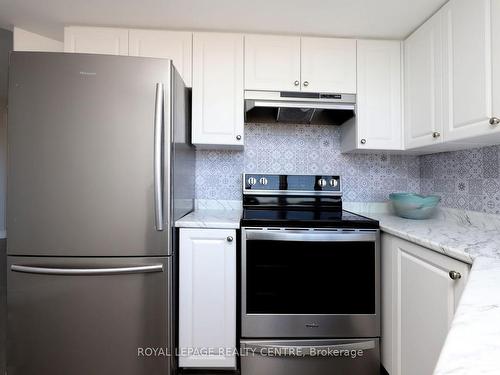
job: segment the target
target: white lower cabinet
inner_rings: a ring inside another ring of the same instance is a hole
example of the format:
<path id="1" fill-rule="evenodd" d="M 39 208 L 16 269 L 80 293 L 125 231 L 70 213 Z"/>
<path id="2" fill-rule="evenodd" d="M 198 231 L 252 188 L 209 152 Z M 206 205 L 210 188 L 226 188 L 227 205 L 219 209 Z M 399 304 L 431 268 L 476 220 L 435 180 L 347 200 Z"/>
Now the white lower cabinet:
<path id="1" fill-rule="evenodd" d="M 236 368 L 236 358 L 231 349 L 236 347 L 236 231 L 232 229 L 184 229 L 180 230 L 179 277 L 179 366 L 185 368 Z"/>
<path id="2" fill-rule="evenodd" d="M 381 238 L 382 245 L 382 363 L 390 375 L 432 375 L 453 318 L 454 314 L 468 277 L 470 266 L 464 263 L 394 236 L 384 233 Z M 462 277 L 453 279 L 450 272 L 458 272 Z"/>

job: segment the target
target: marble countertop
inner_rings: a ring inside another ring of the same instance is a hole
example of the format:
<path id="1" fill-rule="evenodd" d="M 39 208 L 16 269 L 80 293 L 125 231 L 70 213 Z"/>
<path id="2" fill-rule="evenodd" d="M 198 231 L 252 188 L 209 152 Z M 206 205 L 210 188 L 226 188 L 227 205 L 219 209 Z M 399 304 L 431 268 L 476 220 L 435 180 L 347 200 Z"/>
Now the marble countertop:
<path id="1" fill-rule="evenodd" d="M 242 213 L 242 209 L 217 209 L 209 208 L 211 209 L 201 208 L 202 209 L 197 209 L 191 213 L 176 221 L 175 226 L 182 228 L 211 228 L 234 229 L 238 229 L 240 226 L 240 221 Z"/>
<path id="2" fill-rule="evenodd" d="M 484 214 L 458 210 L 448 209 L 440 210 L 434 218 L 426 220 L 411 220 L 401 218 L 389 213 L 371 212 L 355 212 L 379 221 L 381 230 L 467 263 L 472 264 L 475 258 L 482 257 L 500 258 L 500 216 Z"/>
<path id="3" fill-rule="evenodd" d="M 457 375 L 500 374 L 500 216 L 449 209 L 439 211 L 433 219 L 421 221 L 403 219 L 388 213 L 355 211 L 360 214 L 379 220 L 381 229 L 386 232 L 473 265 L 465 288 L 435 370 L 433 375 Z"/>
<path id="4" fill-rule="evenodd" d="M 489 374 L 500 374 L 500 259 L 495 259 L 483 257 L 477 257 L 474 262 L 466 287 L 463 293 L 435 371 L 433 375 L 466 375 Z"/>

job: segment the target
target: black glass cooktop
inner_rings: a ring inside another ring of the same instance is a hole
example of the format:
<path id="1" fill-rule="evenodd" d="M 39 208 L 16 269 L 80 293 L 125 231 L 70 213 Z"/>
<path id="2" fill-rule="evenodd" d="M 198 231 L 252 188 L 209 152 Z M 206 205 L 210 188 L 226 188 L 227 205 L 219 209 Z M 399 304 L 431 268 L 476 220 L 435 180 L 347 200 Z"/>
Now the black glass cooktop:
<path id="1" fill-rule="evenodd" d="M 343 210 L 329 210 L 320 208 L 295 210 L 291 209 L 281 209 L 277 208 L 273 209 L 261 209 L 244 208 L 241 226 L 251 227 L 301 227 L 322 228 L 326 227 L 337 228 L 349 228 L 370 229 L 379 227 L 378 221 Z"/>

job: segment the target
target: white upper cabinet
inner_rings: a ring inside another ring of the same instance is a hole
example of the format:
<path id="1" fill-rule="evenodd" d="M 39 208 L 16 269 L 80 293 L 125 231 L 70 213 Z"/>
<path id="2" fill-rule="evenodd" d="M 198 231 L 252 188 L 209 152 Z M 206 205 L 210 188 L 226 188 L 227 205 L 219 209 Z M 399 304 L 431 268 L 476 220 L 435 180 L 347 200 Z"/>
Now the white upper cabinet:
<path id="1" fill-rule="evenodd" d="M 161 58 L 167 58 L 173 60 L 174 65 L 188 87 L 191 87 L 192 67 L 192 32 L 186 32 L 174 31 L 154 30 L 129 29 L 129 56 L 135 56 Z"/>
<path id="2" fill-rule="evenodd" d="M 300 91 L 301 84 L 300 65 L 300 37 L 259 35 L 245 35 L 245 90 L 291 91 Z"/>
<path id="3" fill-rule="evenodd" d="M 404 41 L 404 73 L 405 109 L 404 119 L 405 137 L 405 148 L 409 149 L 426 146 L 436 143 L 442 143 L 443 123 L 443 45 L 442 41 L 443 29 L 443 11 L 440 11 L 413 33 L 409 38 Z"/>
<path id="4" fill-rule="evenodd" d="M 193 33 L 193 78 L 192 101 L 192 143 L 198 146 L 213 147 L 243 147 L 244 141 L 244 121 L 243 56 L 244 52 L 243 41 L 243 35 L 239 34 L 219 33 Z"/>
<path id="5" fill-rule="evenodd" d="M 471 138 L 483 136 L 487 137 L 500 131 L 500 126 L 490 126 L 490 120 L 494 117 L 500 117 L 499 113 L 493 114 L 493 99 L 492 74 L 494 69 L 496 75 L 500 67 L 492 65 L 492 53 L 499 48 L 498 36 L 493 36 L 492 22 L 498 22 L 498 13 L 492 14 L 492 7 L 498 8 L 497 0 L 452 0 L 444 7 L 446 27 L 444 50 L 446 54 L 447 70 L 445 75 L 446 95 L 446 106 L 444 136 L 446 141 L 461 141 Z M 492 37 L 496 44 L 492 50 Z"/>
<path id="6" fill-rule="evenodd" d="M 301 91 L 315 92 L 356 93 L 356 40 L 351 39 L 319 38 L 301 37 Z"/>
<path id="7" fill-rule="evenodd" d="M 500 21 L 497 16 L 492 19 L 492 63 L 493 69 L 492 73 L 493 93 L 493 122 L 495 122 L 495 118 L 500 119 Z M 491 15 L 500 15 L 500 1 L 497 0 L 492 2 L 491 7 Z"/>
<path id="8" fill-rule="evenodd" d="M 356 93 L 356 40 L 328 38 L 318 38 L 262 35 L 246 35 L 245 40 L 245 90 L 287 91 L 332 92 L 342 93 Z"/>
<path id="9" fill-rule="evenodd" d="M 402 150 L 402 140 L 402 95 L 401 52 L 401 42 L 394 41 L 358 40 L 357 79 L 357 138 L 353 147 L 364 149 Z"/>
<path id="10" fill-rule="evenodd" d="M 84 27 L 72 26 L 64 28 L 64 51 L 78 53 L 102 54 L 119 55 L 128 55 L 128 37 L 129 31 L 127 29 L 100 27 Z"/>

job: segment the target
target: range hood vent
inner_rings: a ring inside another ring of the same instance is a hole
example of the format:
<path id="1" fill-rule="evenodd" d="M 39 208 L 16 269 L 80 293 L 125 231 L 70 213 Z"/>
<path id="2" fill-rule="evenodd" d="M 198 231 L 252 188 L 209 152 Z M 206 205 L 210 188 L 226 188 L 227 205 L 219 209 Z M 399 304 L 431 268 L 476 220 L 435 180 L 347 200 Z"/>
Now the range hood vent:
<path id="1" fill-rule="evenodd" d="M 341 125 L 355 116 L 356 102 L 356 94 L 336 94 L 292 92 L 245 91 L 245 121 L 255 123 L 271 123 L 275 122 L 303 124 L 318 124 Z"/>

